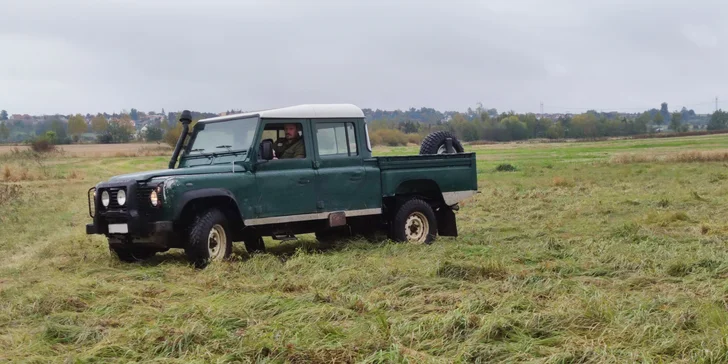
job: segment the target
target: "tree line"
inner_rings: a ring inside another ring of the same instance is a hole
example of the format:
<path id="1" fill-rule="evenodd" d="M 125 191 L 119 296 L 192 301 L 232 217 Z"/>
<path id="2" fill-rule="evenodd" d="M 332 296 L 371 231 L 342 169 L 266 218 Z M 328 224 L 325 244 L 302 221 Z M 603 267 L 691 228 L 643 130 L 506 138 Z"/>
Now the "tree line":
<path id="1" fill-rule="evenodd" d="M 533 113 L 498 112 L 495 108 L 484 108 L 481 104 L 464 112 L 441 112 L 431 108 L 388 111 L 382 110 L 363 109 L 368 121 L 372 145 L 405 145 L 409 143 L 419 143 L 422 137 L 431 132 L 442 130 L 450 131 L 463 141 L 496 141 L 500 142 L 540 138 L 554 139 L 573 138 L 593 138 L 647 134 L 664 125 L 671 132 L 683 132 L 688 130 L 688 122 L 694 124 L 706 123 L 706 130 L 719 130 L 728 129 L 728 113 L 720 109 L 704 120 L 692 110 L 668 111 L 667 104 L 663 103 L 659 109 L 652 109 L 636 114 L 625 115 L 614 112 L 599 112 L 592 110 L 579 114 L 560 116 L 554 119 L 541 117 Z M 0 142 L 28 142 L 39 139 L 44 139 L 53 144 L 66 144 L 83 142 L 108 143 L 124 143 L 134 141 L 165 142 L 173 146 L 181 130 L 177 112 L 145 113 L 132 108 L 130 112 L 115 114 L 99 113 L 94 116 L 78 114 L 68 116 L 67 122 L 52 116 L 34 124 L 27 123 L 22 120 L 9 120 L 7 111 L 0 109 Z M 216 113 L 193 112 L 193 120 L 216 116 Z M 151 115 L 162 115 L 142 127 L 138 121 L 145 120 Z M 236 110 L 228 110 L 226 114 L 241 112 Z"/>
<path id="2" fill-rule="evenodd" d="M 659 109 L 651 109 L 640 113 L 628 115 L 614 112 L 599 112 L 592 110 L 579 114 L 563 115 L 553 119 L 539 116 L 533 113 L 518 114 L 514 112 L 499 113 L 494 109 L 486 109 L 480 106 L 474 110 L 470 109 L 465 113 L 453 113 L 434 123 L 425 123 L 421 121 L 404 118 L 393 119 L 374 119 L 382 113 L 369 113 L 372 143 L 394 146 L 407 144 L 420 139 L 428 133 L 440 130 L 450 131 L 463 141 L 488 141 L 505 142 L 536 138 L 551 139 L 564 139 L 568 138 L 587 139 L 647 134 L 661 130 L 664 125 L 670 132 L 685 132 L 689 130 L 689 124 L 696 125 L 707 124 L 706 130 L 719 130 L 728 128 L 728 114 L 720 109 L 707 119 L 684 107 L 678 111 L 669 112 L 664 102 Z M 409 114 L 417 114 L 418 110 L 410 109 Z"/>
<path id="3" fill-rule="evenodd" d="M 35 124 L 29 124 L 21 120 L 6 120 L 0 121 L 0 142 L 25 143 L 31 143 L 35 141 L 44 140 L 51 144 L 58 145 L 77 143 L 125 143 L 135 141 L 145 141 L 152 142 L 162 140 L 166 130 L 171 129 L 165 122 L 147 125 L 143 128 L 137 129 L 129 114 L 124 114 L 117 118 L 109 120 L 102 114 L 93 117 L 89 124 L 83 115 L 77 114 L 69 117 L 66 123 L 58 118 L 48 118 Z"/>

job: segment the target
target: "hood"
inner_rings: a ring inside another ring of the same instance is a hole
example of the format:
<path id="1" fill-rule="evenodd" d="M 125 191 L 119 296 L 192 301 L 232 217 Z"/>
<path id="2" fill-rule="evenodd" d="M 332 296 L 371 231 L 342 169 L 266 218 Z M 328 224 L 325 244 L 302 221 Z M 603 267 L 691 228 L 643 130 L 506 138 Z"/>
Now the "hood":
<path id="1" fill-rule="evenodd" d="M 133 180 L 136 181 L 143 181 L 159 177 L 191 175 L 240 172 L 245 171 L 245 167 L 235 164 L 236 165 L 226 164 L 211 165 L 172 169 L 164 169 L 139 172 L 115 176 L 109 179 L 109 182 L 116 182 Z"/>

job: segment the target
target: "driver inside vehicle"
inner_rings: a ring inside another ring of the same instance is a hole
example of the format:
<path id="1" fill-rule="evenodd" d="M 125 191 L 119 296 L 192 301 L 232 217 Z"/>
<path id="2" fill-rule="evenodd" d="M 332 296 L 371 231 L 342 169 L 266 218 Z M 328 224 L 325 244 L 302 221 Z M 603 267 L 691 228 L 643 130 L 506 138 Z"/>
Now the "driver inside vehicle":
<path id="1" fill-rule="evenodd" d="M 284 125 L 285 138 L 280 138 L 274 142 L 273 150 L 274 154 L 274 159 L 305 158 L 305 148 L 303 138 L 299 133 L 301 129 L 299 124 L 294 124 L 290 123 Z"/>

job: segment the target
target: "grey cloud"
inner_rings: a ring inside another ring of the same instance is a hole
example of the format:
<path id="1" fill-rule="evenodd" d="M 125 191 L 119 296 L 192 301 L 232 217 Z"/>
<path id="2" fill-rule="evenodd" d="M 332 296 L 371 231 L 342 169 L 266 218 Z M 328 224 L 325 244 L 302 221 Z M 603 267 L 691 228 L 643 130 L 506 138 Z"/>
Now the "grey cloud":
<path id="1" fill-rule="evenodd" d="M 500 110 L 537 111 L 542 100 L 548 108 L 560 106 L 586 108 L 618 107 L 625 108 L 657 107 L 665 100 L 672 108 L 721 96 L 728 74 L 724 68 L 726 27 L 720 19 L 728 5 L 710 1 L 676 2 L 647 0 L 630 2 L 561 0 L 425 1 L 179 1 L 163 0 L 135 1 L 28 0 L 13 2 L 0 2 L 4 21 L 0 23 L 0 82 L 0 107 L 12 112 L 51 113 L 114 111 L 135 107 L 142 110 L 181 109 L 220 111 L 232 108 L 255 109 L 309 102 L 352 102 L 362 107 L 383 108 L 431 107 L 462 110 L 479 102 Z"/>

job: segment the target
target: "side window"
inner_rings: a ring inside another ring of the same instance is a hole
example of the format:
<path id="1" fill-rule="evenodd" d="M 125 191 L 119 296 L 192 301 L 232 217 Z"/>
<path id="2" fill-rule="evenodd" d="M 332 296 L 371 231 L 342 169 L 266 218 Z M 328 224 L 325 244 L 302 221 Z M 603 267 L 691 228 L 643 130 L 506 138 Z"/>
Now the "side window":
<path id="1" fill-rule="evenodd" d="M 339 156 L 354 156 L 358 155 L 358 150 L 356 140 L 355 128 L 353 123 L 339 123 L 321 122 L 316 124 L 316 134 L 319 156 L 326 156 L 334 155 Z"/>
<path id="2" fill-rule="evenodd" d="M 306 158 L 305 143 L 305 139 L 301 140 L 303 125 L 299 122 L 286 122 L 284 123 L 267 124 L 263 130 L 261 140 L 269 139 L 273 140 L 274 159 Z"/>
<path id="3" fill-rule="evenodd" d="M 262 136 L 262 140 L 268 139 L 272 139 L 274 141 L 278 140 L 279 134 L 278 130 L 264 130 Z"/>

